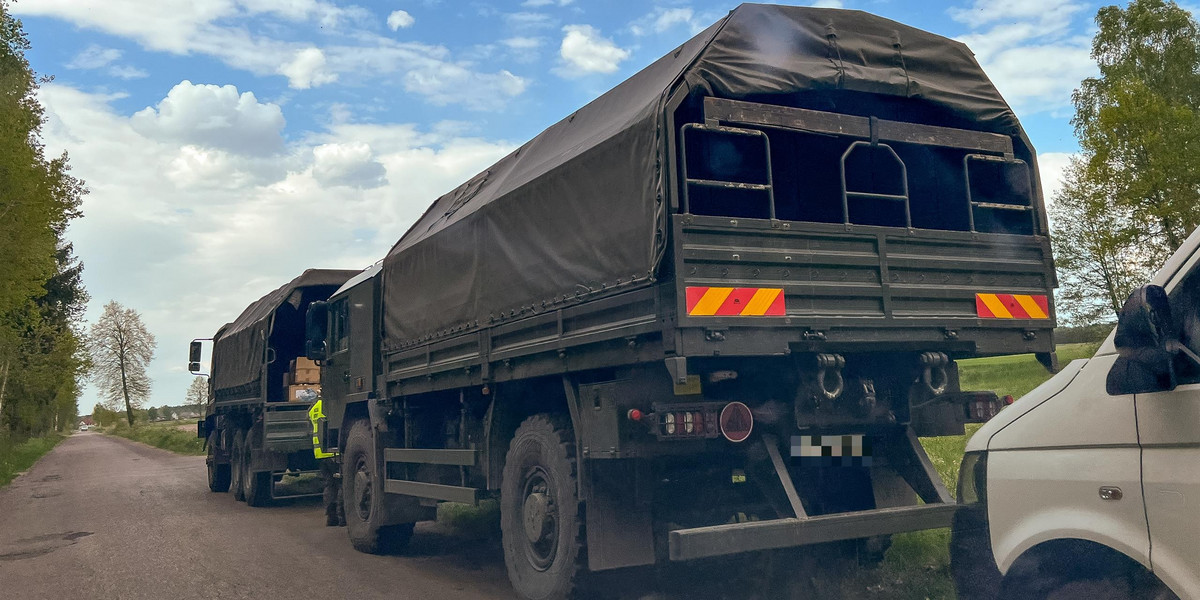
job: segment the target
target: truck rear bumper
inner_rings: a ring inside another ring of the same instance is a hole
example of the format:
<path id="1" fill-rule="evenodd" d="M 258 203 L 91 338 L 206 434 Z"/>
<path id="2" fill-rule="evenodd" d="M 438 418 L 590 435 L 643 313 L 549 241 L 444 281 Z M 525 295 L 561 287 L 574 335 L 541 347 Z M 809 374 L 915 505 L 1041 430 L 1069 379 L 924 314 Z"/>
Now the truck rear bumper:
<path id="1" fill-rule="evenodd" d="M 789 518 L 676 530 L 669 533 L 669 555 L 672 562 L 740 553 L 784 548 L 912 531 L 951 527 L 957 504 L 927 504 L 921 505 L 799 518 Z"/>

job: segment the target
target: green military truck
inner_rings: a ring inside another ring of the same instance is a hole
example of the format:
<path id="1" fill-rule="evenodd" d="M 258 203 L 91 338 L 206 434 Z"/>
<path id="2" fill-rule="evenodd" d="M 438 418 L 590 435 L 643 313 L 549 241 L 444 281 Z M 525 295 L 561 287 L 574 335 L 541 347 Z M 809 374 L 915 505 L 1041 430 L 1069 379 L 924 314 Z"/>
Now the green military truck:
<path id="1" fill-rule="evenodd" d="M 380 262 L 310 309 L 307 355 L 323 362 L 324 445 L 340 449 L 346 518 L 352 544 L 366 553 L 399 550 L 440 501 L 471 503 L 498 497 L 505 560 L 512 585 L 523 599 L 568 598 L 582 574 L 824 544 L 829 563 L 843 550 L 878 555 L 892 533 L 949 526 L 955 505 L 918 441 L 918 436 L 962 433 L 964 422 L 986 420 L 1003 405 L 993 393 L 960 390 L 956 359 L 1032 352 L 1052 368 L 1055 278 L 1034 150 L 1013 113 L 963 44 L 863 12 L 747 4 L 437 200 Z"/>
<path id="2" fill-rule="evenodd" d="M 286 385 L 291 363 L 304 355 L 304 317 L 311 303 L 324 300 L 357 271 L 309 269 L 293 280 L 249 305 L 236 320 L 220 328 L 211 340 L 212 344 L 209 395 L 202 420 L 198 421 L 198 436 L 206 440 L 208 484 L 213 493 L 232 490 L 235 498 L 254 506 L 265 506 L 275 497 L 275 484 L 285 471 L 299 472 L 316 470 L 309 411 L 317 395 L 316 386 Z M 189 372 L 202 374 L 203 340 L 193 340 L 189 350 Z"/>

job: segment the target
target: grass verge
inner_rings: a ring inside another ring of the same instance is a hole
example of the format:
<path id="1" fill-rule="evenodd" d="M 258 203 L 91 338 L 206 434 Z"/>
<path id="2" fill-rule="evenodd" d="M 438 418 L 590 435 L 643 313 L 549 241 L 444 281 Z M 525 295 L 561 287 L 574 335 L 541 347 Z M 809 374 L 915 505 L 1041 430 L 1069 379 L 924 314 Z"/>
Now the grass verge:
<path id="1" fill-rule="evenodd" d="M 48 452 L 66 436 L 55 433 L 44 436 L 20 440 L 14 439 L 5 434 L 0 434 L 0 487 L 7 485 L 20 473 L 32 466 L 39 458 Z"/>
<path id="2" fill-rule="evenodd" d="M 153 423 L 146 424 L 136 423 L 132 428 L 122 420 L 114 425 L 106 427 L 101 430 L 105 433 L 122 437 L 181 454 L 190 455 L 204 455 L 205 451 L 203 446 L 204 440 L 196 437 L 194 426 L 190 431 L 180 430 L 179 425 L 187 423 L 181 422 Z"/>

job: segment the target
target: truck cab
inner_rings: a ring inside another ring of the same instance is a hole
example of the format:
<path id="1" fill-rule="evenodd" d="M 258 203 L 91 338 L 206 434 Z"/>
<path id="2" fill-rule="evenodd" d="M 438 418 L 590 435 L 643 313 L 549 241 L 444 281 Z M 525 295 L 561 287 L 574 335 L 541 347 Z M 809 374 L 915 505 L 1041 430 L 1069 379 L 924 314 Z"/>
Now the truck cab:
<path id="1" fill-rule="evenodd" d="M 1091 359 L 1077 360 L 981 428 L 970 441 L 961 468 L 958 493 L 960 504 L 952 540 L 952 559 L 959 596 L 967 599 L 1073 597 L 1105 589 L 1105 598 L 1200 598 L 1200 573 L 1195 566 L 1200 544 L 1200 382 L 1200 231 L 1192 234 L 1147 286 L 1134 291 L 1123 308 L 1116 328 Z"/>

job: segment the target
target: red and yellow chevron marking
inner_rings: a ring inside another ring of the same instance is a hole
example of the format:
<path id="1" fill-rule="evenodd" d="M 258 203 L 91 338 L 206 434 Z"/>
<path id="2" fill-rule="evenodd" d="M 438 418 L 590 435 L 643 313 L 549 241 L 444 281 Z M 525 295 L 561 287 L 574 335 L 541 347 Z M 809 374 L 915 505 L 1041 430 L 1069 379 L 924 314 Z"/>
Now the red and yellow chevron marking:
<path id="1" fill-rule="evenodd" d="M 785 297 L 781 288 L 741 288 L 719 287 L 689 287 L 685 290 L 688 316 L 785 316 Z"/>
<path id="2" fill-rule="evenodd" d="M 1046 295 L 982 294 L 976 294 L 977 316 L 981 318 L 1022 319 L 1049 319 L 1048 299 Z"/>

